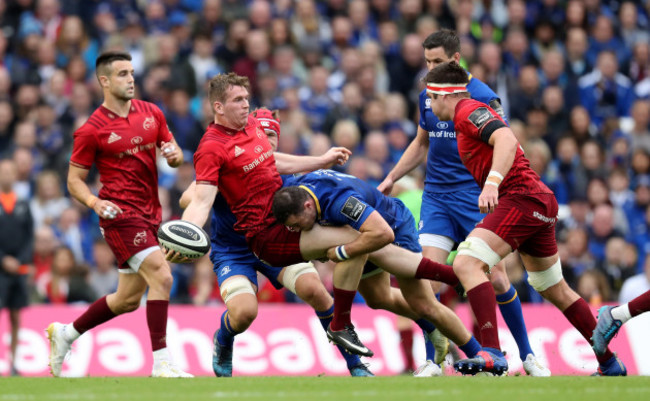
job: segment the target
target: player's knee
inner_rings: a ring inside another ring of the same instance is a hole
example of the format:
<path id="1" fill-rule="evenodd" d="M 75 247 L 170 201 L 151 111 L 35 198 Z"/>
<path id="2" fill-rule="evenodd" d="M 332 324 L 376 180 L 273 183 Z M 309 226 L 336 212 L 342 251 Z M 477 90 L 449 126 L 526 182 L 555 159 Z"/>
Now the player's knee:
<path id="1" fill-rule="evenodd" d="M 528 273 L 528 281 L 531 286 L 537 291 L 541 293 L 545 291 L 559 283 L 563 280 L 562 269 L 559 257 L 556 262 L 546 270 L 540 272 L 530 271 Z"/>
<path id="2" fill-rule="evenodd" d="M 300 285 L 301 283 L 296 287 L 298 297 L 311 306 L 320 310 L 328 308 L 332 303 L 332 298 L 318 279 L 313 280 L 304 280 L 306 285 Z"/>
<path id="3" fill-rule="evenodd" d="M 481 269 L 484 263 L 490 271 L 502 258 L 483 240 L 477 237 L 468 237 L 465 241 L 461 242 L 458 247 L 458 253 L 453 265 L 454 267 L 454 271 L 464 273 L 468 269 L 475 270 L 478 265 Z"/>
<path id="4" fill-rule="evenodd" d="M 312 283 L 311 276 L 302 276 L 309 273 L 313 273 L 316 280 L 319 280 L 317 271 L 311 262 L 307 262 L 305 263 L 299 263 L 285 267 L 282 280 L 285 287 L 286 288 L 303 299 L 301 295 L 298 291 L 302 292 L 303 289 L 297 287 L 312 287 L 316 286 Z"/>
<path id="5" fill-rule="evenodd" d="M 496 294 L 502 294 L 508 291 L 511 285 L 507 275 L 503 273 L 497 274 L 491 274 L 490 277 L 491 283 L 494 289 Z"/>
<path id="6" fill-rule="evenodd" d="M 231 324 L 238 331 L 243 331 L 247 329 L 253 322 L 256 319 L 258 311 L 256 305 L 247 305 L 243 307 L 233 308 L 229 308 L 228 316 Z"/>

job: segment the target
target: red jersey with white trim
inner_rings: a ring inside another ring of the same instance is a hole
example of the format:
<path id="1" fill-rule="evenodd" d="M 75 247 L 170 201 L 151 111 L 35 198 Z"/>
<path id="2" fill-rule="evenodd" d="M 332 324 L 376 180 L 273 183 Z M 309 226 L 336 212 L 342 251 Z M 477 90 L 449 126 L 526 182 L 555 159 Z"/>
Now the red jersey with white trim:
<path id="1" fill-rule="evenodd" d="M 454 121 L 456 129 L 459 156 L 482 190 L 492 165 L 493 147 L 482 140 L 483 130 L 496 120 L 500 121 L 506 126 L 502 118 L 490 107 L 486 104 L 472 99 L 462 99 L 456 106 Z M 522 148 L 518 145 L 512 167 L 499 186 L 499 195 L 518 193 L 528 194 L 545 193 L 553 193 L 543 182 L 540 178 L 530 167 L 529 162 L 524 155 Z"/>
<path id="2" fill-rule="evenodd" d="M 158 195 L 158 175 L 156 163 L 156 147 L 160 147 L 162 141 L 168 142 L 173 139 L 161 110 L 154 104 L 132 98 L 130 112 L 126 118 L 121 117 L 101 105 L 74 134 L 73 151 L 69 164 L 81 168 L 90 169 L 94 162 L 99 170 L 102 187 L 99 193 L 99 199 L 110 200 L 124 211 L 113 220 L 100 219 L 101 225 L 109 225 L 113 222 L 128 218 L 141 218 L 155 224 L 160 224 L 162 211 Z"/>
<path id="3" fill-rule="evenodd" d="M 199 145 L 194 157 L 197 184 L 216 185 L 238 220 L 234 226 L 236 231 L 243 233 L 250 238 L 275 221 L 271 213 L 273 195 L 283 184 L 276 167 L 272 148 L 263 129 L 254 117 L 249 116 L 247 124 L 243 130 L 233 130 L 214 123 L 210 124 Z"/>

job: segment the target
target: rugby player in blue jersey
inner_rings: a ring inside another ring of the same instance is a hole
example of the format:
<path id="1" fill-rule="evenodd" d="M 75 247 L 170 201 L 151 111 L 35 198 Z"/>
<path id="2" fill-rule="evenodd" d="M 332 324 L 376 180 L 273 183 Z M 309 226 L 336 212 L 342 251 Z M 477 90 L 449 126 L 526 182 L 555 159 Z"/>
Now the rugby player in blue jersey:
<path id="1" fill-rule="evenodd" d="M 484 216 L 477 207 L 480 189 L 461 161 L 457 149 L 456 134 L 453 121 L 441 121 L 434 115 L 425 89 L 419 95 L 420 120 L 416 138 L 408 147 L 399 161 L 378 188 L 384 194 L 390 194 L 394 183 L 427 159 L 425 185 L 421 210 L 420 233 L 419 237 L 424 256 L 439 263 L 445 263 L 454 245 L 462 242 Z M 525 372 L 532 376 L 550 376 L 550 370 L 539 363 L 530 346 L 519 298 L 506 273 L 505 264 L 501 262 L 492 269 L 490 277 L 501 313 L 516 341 Z M 443 63 L 460 60 L 460 40 L 453 31 L 443 29 L 428 36 L 423 43 L 424 55 L 429 71 Z M 468 73 L 469 81 L 467 88 L 473 98 L 489 105 L 506 120 L 499 98 L 488 86 Z M 428 361 L 417 370 L 425 375 L 435 361 Z M 438 363 L 443 359 L 445 355 L 435 355 Z M 434 285 L 434 290 L 439 290 L 438 286 Z"/>
<path id="2" fill-rule="evenodd" d="M 349 228 L 340 238 L 345 244 L 328 250 L 327 255 L 330 260 L 338 261 L 368 253 L 368 263 L 358 291 L 363 295 L 364 282 L 383 270 L 396 276 L 401 291 L 408 304 L 416 315 L 435 324 L 441 332 L 456 342 L 467 355 L 481 351 L 479 344 L 463 325 L 459 318 L 448 308 L 436 300 L 430 284 L 417 278 L 425 278 L 418 274 L 422 267 L 431 264 L 438 272 L 437 280 L 453 285 L 458 284 L 457 278 L 447 266 L 433 263 L 422 257 L 413 215 L 399 199 L 386 197 L 374 187 L 356 177 L 329 170 L 319 170 L 301 176 L 284 178 L 284 187 L 275 194 L 273 201 L 273 214 L 279 222 L 296 231 L 309 231 L 316 226 L 345 226 Z M 384 285 L 380 282 L 374 282 L 377 291 L 391 291 L 386 280 Z M 439 365 L 433 365 L 438 368 L 435 375 L 441 375 Z"/>
<path id="3" fill-rule="evenodd" d="M 267 277 L 276 288 L 286 287 L 304 301 L 314 308 L 325 331 L 333 317 L 333 299 L 324 287 L 312 263 L 302 263 L 282 268 L 268 266 L 252 254 L 243 235 L 234 230 L 236 219 L 222 195 L 217 193 L 212 209 L 211 228 L 211 251 L 210 256 L 218 281 L 222 298 L 227 308 L 220 318 L 220 327 L 215 332 L 213 338 L 213 371 L 217 377 L 231 377 L 234 337 L 248 328 L 257 316 L 258 306 L 256 292 L 258 287 L 257 276 L 258 271 Z M 299 157 L 275 153 L 279 172 L 290 174 L 315 168 L 330 166 L 338 162 L 335 151 L 321 157 Z M 276 112 L 261 108 L 253 113 L 263 127 L 273 148 L 277 149 L 280 127 Z M 338 346 L 352 376 L 374 376 L 358 356 L 344 351 Z M 186 208 L 192 200 L 195 182 L 184 193 L 180 201 L 181 207 Z"/>

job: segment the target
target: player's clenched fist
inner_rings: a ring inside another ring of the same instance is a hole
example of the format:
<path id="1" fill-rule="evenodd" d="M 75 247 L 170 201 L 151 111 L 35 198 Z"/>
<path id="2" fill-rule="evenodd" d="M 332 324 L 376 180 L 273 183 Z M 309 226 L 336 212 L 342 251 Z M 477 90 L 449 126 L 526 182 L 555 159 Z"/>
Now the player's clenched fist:
<path id="1" fill-rule="evenodd" d="M 162 155 L 167 161 L 168 165 L 172 167 L 176 167 L 180 165 L 183 161 L 183 157 L 182 150 L 172 142 L 166 142 L 162 141 L 161 144 L 161 151 Z"/>

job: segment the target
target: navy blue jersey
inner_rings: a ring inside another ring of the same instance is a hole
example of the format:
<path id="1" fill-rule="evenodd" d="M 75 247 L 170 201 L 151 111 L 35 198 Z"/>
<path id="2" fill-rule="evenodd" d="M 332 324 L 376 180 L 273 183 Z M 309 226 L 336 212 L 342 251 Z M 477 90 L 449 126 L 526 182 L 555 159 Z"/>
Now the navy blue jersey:
<path id="1" fill-rule="evenodd" d="M 426 171 L 425 186 L 425 191 L 439 193 L 479 189 L 473 177 L 467 170 L 460 159 L 457 147 L 455 127 L 452 121 L 440 121 L 431 110 L 430 101 L 425 89 L 419 95 L 420 125 L 429 135 L 429 147 Z M 498 97 L 487 85 L 470 74 L 467 88 L 472 98 L 492 106 L 505 119 L 503 111 L 494 101 L 499 101 Z"/>
<path id="2" fill-rule="evenodd" d="M 234 230 L 234 226 L 236 222 L 236 218 L 229 207 L 224 197 L 218 193 L 213 204 L 213 211 L 211 221 L 211 242 L 213 251 L 218 248 L 220 252 L 238 252 L 245 251 L 250 253 L 245 237 Z"/>
<path id="3" fill-rule="evenodd" d="M 418 242 L 413 216 L 403 203 L 398 199 L 385 196 L 373 186 L 353 176 L 329 170 L 318 170 L 304 175 L 284 178 L 284 186 L 298 186 L 308 191 L 315 201 L 318 215 L 317 222 L 321 225 L 332 225 L 336 226 L 349 225 L 358 231 L 371 213 L 376 210 L 392 228 L 395 234 L 395 244 L 417 252 L 421 249 Z"/>

